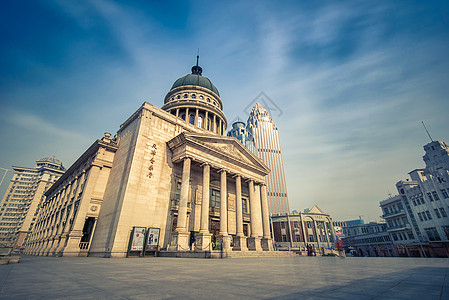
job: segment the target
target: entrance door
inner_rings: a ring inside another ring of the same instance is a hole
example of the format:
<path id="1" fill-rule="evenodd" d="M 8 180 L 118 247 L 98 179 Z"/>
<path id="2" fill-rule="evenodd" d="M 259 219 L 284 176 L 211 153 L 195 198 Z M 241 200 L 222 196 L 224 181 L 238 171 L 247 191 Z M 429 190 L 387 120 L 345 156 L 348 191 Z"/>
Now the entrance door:
<path id="1" fill-rule="evenodd" d="M 216 241 L 216 237 L 219 235 L 220 223 L 221 222 L 217 221 L 211 220 L 210 225 L 211 226 L 210 231 L 212 235 L 211 240 L 211 241 L 215 243 Z"/>

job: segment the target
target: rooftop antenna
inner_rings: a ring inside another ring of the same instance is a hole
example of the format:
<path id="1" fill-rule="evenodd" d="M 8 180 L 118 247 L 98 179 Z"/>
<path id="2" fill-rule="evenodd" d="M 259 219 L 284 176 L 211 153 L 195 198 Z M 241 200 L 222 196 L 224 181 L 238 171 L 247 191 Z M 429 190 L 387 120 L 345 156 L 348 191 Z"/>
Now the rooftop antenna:
<path id="1" fill-rule="evenodd" d="M 433 141 L 433 140 L 430 134 L 425 125 L 423 121 L 422 120 L 422 124 L 426 131 L 431 141 L 432 143 Z"/>

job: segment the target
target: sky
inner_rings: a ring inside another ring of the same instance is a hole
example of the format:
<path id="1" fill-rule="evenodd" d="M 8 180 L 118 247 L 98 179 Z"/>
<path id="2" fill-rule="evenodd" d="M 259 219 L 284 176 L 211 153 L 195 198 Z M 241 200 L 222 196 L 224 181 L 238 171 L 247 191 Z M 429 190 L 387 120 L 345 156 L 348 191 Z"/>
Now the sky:
<path id="1" fill-rule="evenodd" d="M 365 222 L 381 220 L 379 202 L 396 193 L 395 182 L 406 179 L 411 170 L 424 167 L 422 147 L 430 141 L 420 122 L 424 122 L 435 140 L 449 141 L 448 97 L 449 75 L 449 2 L 445 1 L 115 1 L 104 0 L 86 1 L 19 1 L 3 2 L 0 14 L 0 167 L 9 169 L 13 166 L 33 166 L 37 159 L 54 155 L 68 168 L 92 143 L 106 132 L 114 132 L 145 100 L 161 108 L 165 96 L 176 79 L 190 73 L 199 48 L 203 75 L 209 78 L 219 90 L 228 122 L 249 117 L 247 107 L 259 100 L 258 95 L 264 93 L 272 105 L 271 116 L 279 129 L 291 209 L 302 210 L 317 205 L 336 220 L 349 220 L 361 217 Z M 2 196 L 12 175 L 10 171 L 0 189 Z"/>

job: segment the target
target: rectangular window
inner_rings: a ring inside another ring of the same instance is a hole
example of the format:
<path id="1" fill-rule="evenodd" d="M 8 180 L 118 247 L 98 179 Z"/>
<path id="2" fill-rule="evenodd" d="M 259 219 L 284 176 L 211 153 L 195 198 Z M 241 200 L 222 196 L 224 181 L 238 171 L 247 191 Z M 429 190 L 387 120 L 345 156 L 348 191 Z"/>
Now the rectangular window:
<path id="1" fill-rule="evenodd" d="M 433 228 L 425 228 L 425 230 L 428 236 L 430 242 L 431 241 L 440 241 L 441 239 L 435 227 L 431 227 Z"/>
<path id="2" fill-rule="evenodd" d="M 440 213 L 438 209 L 434 209 L 435 213 L 437 217 L 437 218 L 441 218 L 441 217 Z"/>
<path id="3" fill-rule="evenodd" d="M 392 233 L 393 239 L 395 241 L 399 240 L 398 239 L 397 234 L 396 233 Z"/>
<path id="4" fill-rule="evenodd" d="M 419 220 L 422 221 L 423 221 L 423 218 L 421 213 L 418 213 Z"/>
<path id="5" fill-rule="evenodd" d="M 280 225 L 281 223 L 281 228 L 284 229 L 285 229 L 285 222 L 281 222 Z"/>
<path id="6" fill-rule="evenodd" d="M 307 223 L 307 228 L 312 228 L 312 222 L 310 221 L 305 222 Z"/>
<path id="7" fill-rule="evenodd" d="M 419 198 L 421 202 L 421 204 L 425 204 L 424 197 L 421 195 L 420 194 L 420 198 Z"/>
<path id="8" fill-rule="evenodd" d="M 300 235 L 297 234 L 296 236 L 295 234 L 296 242 L 300 242 L 301 240 L 300 239 Z"/>
<path id="9" fill-rule="evenodd" d="M 287 236 L 286 235 L 282 235 L 282 240 L 283 242 L 287 242 Z"/>
<path id="10" fill-rule="evenodd" d="M 415 239 L 414 238 L 413 232 L 409 231 L 408 234 L 409 239 L 411 240 Z"/>
<path id="11" fill-rule="evenodd" d="M 440 200 L 440 199 L 436 191 L 433 191 L 432 194 L 434 199 L 436 200 Z"/>
<path id="12" fill-rule="evenodd" d="M 417 206 L 417 204 L 415 200 L 416 199 L 412 199 L 413 205 L 416 206 Z"/>
<path id="13" fill-rule="evenodd" d="M 441 189 L 441 192 L 443 196 L 443 198 L 449 198 L 449 196 L 446 190 L 445 189 Z"/>
<path id="14" fill-rule="evenodd" d="M 309 235 L 309 242 L 316 242 L 314 240 L 314 236 L 313 235 Z"/>
<path id="15" fill-rule="evenodd" d="M 294 222 L 294 228 L 299 228 L 299 224 L 298 221 L 294 221 L 293 224 Z"/>
<path id="16" fill-rule="evenodd" d="M 212 189 L 210 203 L 211 207 L 218 208 L 220 207 L 220 191 L 218 190 Z"/>
<path id="17" fill-rule="evenodd" d="M 247 200 L 246 198 L 242 198 L 242 213 L 248 213 L 247 206 Z"/>
<path id="18" fill-rule="evenodd" d="M 429 220 L 433 219 L 432 218 L 431 215 L 429 211 L 424 212 L 426 213 Z"/>
<path id="19" fill-rule="evenodd" d="M 175 199 L 179 201 L 180 200 L 181 190 L 181 182 L 177 182 L 175 195 Z"/>
<path id="20" fill-rule="evenodd" d="M 431 193 L 429 192 L 428 191 L 427 195 L 430 201 L 431 202 L 435 200 L 433 199 Z"/>
<path id="21" fill-rule="evenodd" d="M 447 214 L 444 208 L 439 208 L 440 212 L 443 217 L 447 217 Z"/>

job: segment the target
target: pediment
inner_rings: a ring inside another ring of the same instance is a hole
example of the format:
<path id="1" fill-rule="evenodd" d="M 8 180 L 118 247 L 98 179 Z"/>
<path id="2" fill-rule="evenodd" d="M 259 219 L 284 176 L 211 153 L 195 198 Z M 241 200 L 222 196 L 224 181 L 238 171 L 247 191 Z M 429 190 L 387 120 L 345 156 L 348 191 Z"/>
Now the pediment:
<path id="1" fill-rule="evenodd" d="M 221 136 L 196 133 L 183 132 L 169 142 L 169 147 L 172 149 L 182 144 L 186 143 L 193 147 L 205 151 L 210 155 L 216 155 L 221 157 L 230 162 L 254 168 L 267 174 L 271 171 L 265 164 L 234 137 Z"/>
<path id="2" fill-rule="evenodd" d="M 316 205 L 314 205 L 310 210 L 308 213 L 324 214 L 324 212 Z"/>

